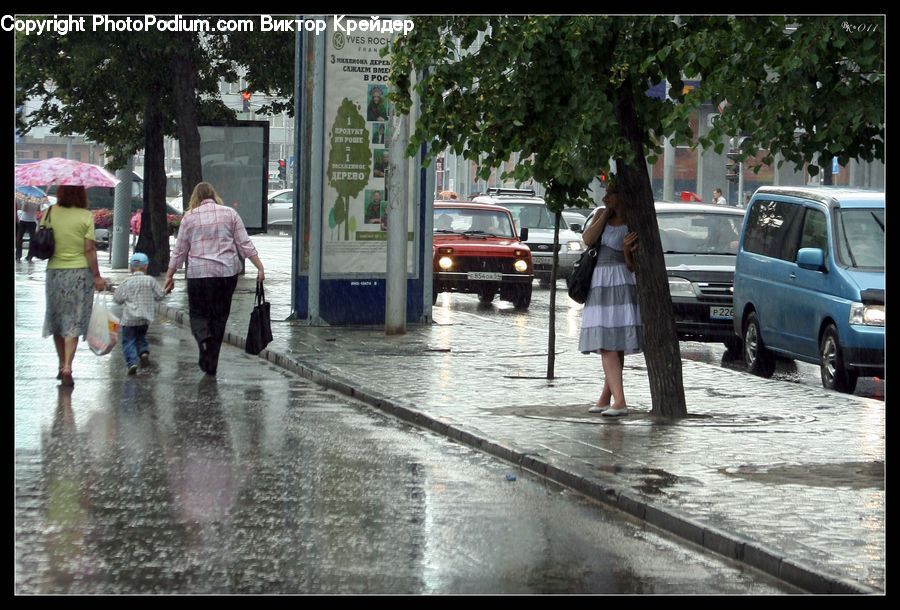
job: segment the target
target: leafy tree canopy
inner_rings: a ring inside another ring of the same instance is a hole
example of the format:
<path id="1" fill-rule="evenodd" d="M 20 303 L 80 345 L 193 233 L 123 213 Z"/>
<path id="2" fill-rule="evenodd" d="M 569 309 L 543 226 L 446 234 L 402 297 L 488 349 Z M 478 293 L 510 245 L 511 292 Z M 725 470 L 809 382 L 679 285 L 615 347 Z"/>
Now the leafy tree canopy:
<path id="1" fill-rule="evenodd" d="M 170 65 L 171 55 L 184 50 L 183 38 L 160 32 L 97 32 L 62 36 L 50 33 L 40 36 L 16 34 L 16 103 L 21 106 L 27 99 L 39 100 L 41 106 L 27 118 L 17 114 L 17 125 L 24 133 L 38 125 L 52 125 L 55 133 L 66 135 L 78 133 L 105 145 L 115 168 L 124 166 L 126 158 L 143 148 L 143 119 L 148 96 L 156 96 L 163 116 L 163 134 L 174 137 L 177 133 Z M 196 92 L 201 120 L 235 119 L 235 113 L 222 102 L 218 81 L 237 82 L 239 66 L 244 66 L 248 81 L 248 90 L 293 98 L 293 35 L 289 33 L 261 33 L 257 23 L 253 33 L 221 35 L 192 34 L 193 43 L 189 45 L 192 63 L 196 70 Z"/>
<path id="2" fill-rule="evenodd" d="M 748 134 L 743 146 L 747 156 L 762 148 L 770 150 L 769 163 L 777 152 L 797 164 L 811 160 L 816 153 L 835 154 L 844 162 L 852 158 L 883 159 L 884 23 L 876 19 L 855 19 L 855 25 L 874 24 L 874 31 L 862 32 L 845 27 L 846 17 L 687 17 L 676 20 L 669 16 L 600 16 L 472 17 L 415 17 L 415 29 L 392 45 L 394 100 L 402 111 L 410 109 L 410 76 L 416 69 L 422 77 L 415 86 L 424 104 L 409 150 L 430 143 L 432 155 L 448 147 L 467 158 L 480 160 L 482 178 L 517 151 L 526 159 L 507 176 L 523 182 L 531 177 L 548 186 L 548 201 L 554 208 L 580 201 L 588 205 L 588 184 L 612 159 L 632 160 L 633 149 L 617 124 L 613 109 L 623 97 L 632 99 L 641 127 L 641 145 L 651 161 L 661 152 L 659 136 L 670 135 L 676 143 L 692 143 L 689 114 L 702 103 L 728 101 L 728 108 L 711 133 L 699 143 L 720 150 L 722 135 Z M 650 85 L 669 82 L 669 100 L 645 95 Z M 699 88 L 685 95 L 683 78 L 701 79 Z"/>

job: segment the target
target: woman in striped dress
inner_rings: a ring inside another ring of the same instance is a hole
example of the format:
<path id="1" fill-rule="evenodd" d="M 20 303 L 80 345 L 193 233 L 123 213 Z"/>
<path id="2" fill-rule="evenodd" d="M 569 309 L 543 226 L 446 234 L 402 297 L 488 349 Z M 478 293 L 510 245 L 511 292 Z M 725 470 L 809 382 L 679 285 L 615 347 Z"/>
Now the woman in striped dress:
<path id="1" fill-rule="evenodd" d="M 622 377 L 625 355 L 642 352 L 642 329 L 633 270 L 634 254 L 637 238 L 636 233 L 629 231 L 620 195 L 615 185 L 610 185 L 603 199 L 605 207 L 585 229 L 582 236 L 586 244 L 600 243 L 596 266 L 593 273 L 590 292 L 582 313 L 582 326 L 578 348 L 584 354 L 600 352 L 604 374 L 604 384 L 599 400 L 588 410 L 606 416 L 621 416 L 627 414 Z"/>

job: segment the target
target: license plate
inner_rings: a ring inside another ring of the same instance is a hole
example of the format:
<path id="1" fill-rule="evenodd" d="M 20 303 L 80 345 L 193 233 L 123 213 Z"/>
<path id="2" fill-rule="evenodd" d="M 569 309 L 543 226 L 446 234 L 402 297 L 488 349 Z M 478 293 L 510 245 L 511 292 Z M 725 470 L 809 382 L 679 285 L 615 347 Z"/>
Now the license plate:
<path id="1" fill-rule="evenodd" d="M 729 320 L 733 319 L 734 313 L 733 307 L 710 306 L 710 319 Z"/>
<path id="2" fill-rule="evenodd" d="M 502 274 L 494 272 L 467 272 L 467 278 L 471 280 L 498 281 L 502 281 Z"/>

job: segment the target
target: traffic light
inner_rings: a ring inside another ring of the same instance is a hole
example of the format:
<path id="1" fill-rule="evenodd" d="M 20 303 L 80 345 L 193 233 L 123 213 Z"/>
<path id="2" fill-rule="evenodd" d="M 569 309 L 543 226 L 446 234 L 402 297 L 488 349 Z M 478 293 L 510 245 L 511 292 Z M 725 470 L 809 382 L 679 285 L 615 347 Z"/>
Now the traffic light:
<path id="1" fill-rule="evenodd" d="M 740 160 L 741 152 L 727 152 L 726 171 L 726 179 L 731 182 L 738 182 L 741 168 L 741 164 Z"/>
<path id="2" fill-rule="evenodd" d="M 280 180 L 286 180 L 286 161 L 283 159 L 278 159 L 278 175 Z"/>
<path id="3" fill-rule="evenodd" d="M 251 93 L 248 91 L 243 91 L 241 95 L 242 95 L 243 108 L 243 112 L 250 112 L 251 110 L 250 99 L 251 101 Z"/>

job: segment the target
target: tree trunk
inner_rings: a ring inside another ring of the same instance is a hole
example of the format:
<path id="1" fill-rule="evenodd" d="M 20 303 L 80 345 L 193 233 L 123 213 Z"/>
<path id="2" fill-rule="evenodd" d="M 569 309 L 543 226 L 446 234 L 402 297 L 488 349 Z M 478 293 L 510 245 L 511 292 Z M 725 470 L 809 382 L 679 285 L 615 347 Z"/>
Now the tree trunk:
<path id="1" fill-rule="evenodd" d="M 158 276 L 167 269 L 169 261 L 169 241 L 165 193 L 166 182 L 165 171 L 164 143 L 162 125 L 163 118 L 156 97 L 150 96 L 145 110 L 144 125 L 145 156 L 144 163 L 144 203 L 142 212 L 140 236 L 134 250 L 146 253 L 150 260 L 148 275 Z"/>
<path id="2" fill-rule="evenodd" d="M 641 132 L 632 101 L 625 98 L 616 104 L 615 113 L 623 135 L 631 144 L 635 156 L 629 164 L 620 159 L 616 160 L 616 179 L 625 203 L 628 228 L 638 234 L 638 247 L 634 257 L 637 289 L 643 327 L 644 353 L 647 366 L 652 402 L 651 415 L 673 418 L 687 417 L 684 393 L 680 348 L 676 332 L 666 270 L 654 205 L 654 198 L 643 151 Z M 623 90 L 631 90 L 628 83 L 624 83 Z"/>
<path id="3" fill-rule="evenodd" d="M 177 119 L 177 130 L 181 162 L 181 176 L 183 192 L 183 210 L 187 212 L 191 195 L 196 185 L 202 181 L 202 171 L 200 159 L 200 138 L 198 128 L 199 113 L 196 86 L 196 75 L 191 52 L 196 42 L 190 33 L 185 32 L 176 34 L 175 38 L 182 47 L 172 55 L 170 62 L 172 81 L 174 106 Z"/>

